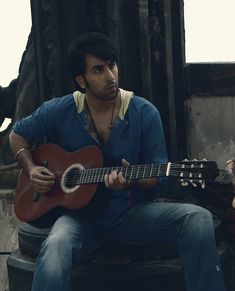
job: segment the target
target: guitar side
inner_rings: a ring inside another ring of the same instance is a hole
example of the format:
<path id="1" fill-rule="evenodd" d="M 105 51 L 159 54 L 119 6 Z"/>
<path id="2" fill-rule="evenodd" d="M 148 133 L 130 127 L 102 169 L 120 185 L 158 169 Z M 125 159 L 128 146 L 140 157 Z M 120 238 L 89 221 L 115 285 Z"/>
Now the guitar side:
<path id="1" fill-rule="evenodd" d="M 46 144 L 38 147 L 32 154 L 35 164 L 42 165 L 45 160 L 48 164 L 48 169 L 55 174 L 56 178 L 55 183 L 49 192 L 39 195 L 38 201 L 33 201 L 34 191 L 31 185 L 29 177 L 23 169 L 20 173 L 16 189 L 14 205 L 16 216 L 21 220 L 27 222 L 35 220 L 48 212 L 55 207 L 60 206 L 70 209 L 79 209 L 87 205 L 94 195 L 97 187 L 97 184 L 80 185 L 74 192 L 66 193 L 61 189 L 61 178 L 66 169 L 77 162 L 86 168 L 93 168 L 102 167 L 103 159 L 101 152 L 96 146 L 88 146 L 76 152 L 72 153 L 67 152 L 55 144 Z"/>

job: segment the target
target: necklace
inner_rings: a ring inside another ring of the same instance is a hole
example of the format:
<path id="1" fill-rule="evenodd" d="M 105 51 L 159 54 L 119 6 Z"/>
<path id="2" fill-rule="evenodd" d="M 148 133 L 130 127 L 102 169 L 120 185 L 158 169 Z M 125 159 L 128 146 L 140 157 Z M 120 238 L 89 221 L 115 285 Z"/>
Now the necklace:
<path id="1" fill-rule="evenodd" d="M 85 102 L 85 109 L 87 113 L 87 124 L 85 127 L 85 128 L 91 136 L 95 139 L 98 144 L 104 144 L 108 139 L 112 129 L 114 126 L 114 118 L 115 114 L 116 100 L 118 97 L 114 100 L 111 113 L 111 117 L 109 125 L 106 128 L 106 132 L 102 131 L 99 131 L 94 120 L 91 112 L 88 105 L 86 99 Z"/>

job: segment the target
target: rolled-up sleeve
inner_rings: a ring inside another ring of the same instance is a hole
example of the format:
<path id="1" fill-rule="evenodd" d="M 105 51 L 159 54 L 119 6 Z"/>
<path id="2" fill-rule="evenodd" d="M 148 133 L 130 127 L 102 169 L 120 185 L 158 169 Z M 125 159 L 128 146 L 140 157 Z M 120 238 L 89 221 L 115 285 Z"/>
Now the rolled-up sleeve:
<path id="1" fill-rule="evenodd" d="M 56 103 L 53 98 L 53 100 L 47 101 L 42 104 L 37 110 L 27 117 L 22 118 L 21 120 L 17 121 L 13 127 L 13 131 L 17 134 L 21 135 L 22 136 L 31 144 L 40 141 L 44 138 L 48 137 L 54 133 L 56 129 L 55 125 L 56 115 Z"/>

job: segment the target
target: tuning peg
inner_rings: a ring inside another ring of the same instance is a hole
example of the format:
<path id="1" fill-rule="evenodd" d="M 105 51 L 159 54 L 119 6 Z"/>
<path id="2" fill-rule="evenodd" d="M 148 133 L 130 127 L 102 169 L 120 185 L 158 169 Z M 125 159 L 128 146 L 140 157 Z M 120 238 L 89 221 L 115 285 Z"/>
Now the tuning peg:
<path id="1" fill-rule="evenodd" d="M 198 161 L 195 157 L 193 160 L 194 161 Z"/>
<path id="2" fill-rule="evenodd" d="M 207 188 L 206 187 L 205 181 L 201 180 L 198 181 L 202 188 L 203 189 Z"/>
<path id="3" fill-rule="evenodd" d="M 205 189 L 205 181 L 201 180 L 199 182 L 201 185 L 202 189 Z"/>
<path id="4" fill-rule="evenodd" d="M 192 181 L 194 180 L 190 180 L 190 184 L 194 187 L 197 187 L 197 184 Z"/>
<path id="5" fill-rule="evenodd" d="M 189 160 L 188 159 L 184 159 L 183 162 L 188 162 Z"/>
<path id="6" fill-rule="evenodd" d="M 184 180 L 180 180 L 181 185 L 184 187 L 189 185 L 189 183 L 188 182 Z"/>
<path id="7" fill-rule="evenodd" d="M 202 161 L 207 161 L 207 159 L 203 158 Z"/>

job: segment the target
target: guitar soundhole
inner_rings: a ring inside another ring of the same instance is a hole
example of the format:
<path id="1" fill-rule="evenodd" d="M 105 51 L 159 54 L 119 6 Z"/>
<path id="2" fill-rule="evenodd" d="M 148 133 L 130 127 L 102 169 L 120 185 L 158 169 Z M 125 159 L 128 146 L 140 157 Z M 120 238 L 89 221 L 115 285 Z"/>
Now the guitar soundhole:
<path id="1" fill-rule="evenodd" d="M 67 173 L 65 180 L 65 187 L 70 188 L 72 188 L 78 184 L 80 173 L 80 169 L 76 168 L 72 169 Z"/>
<path id="2" fill-rule="evenodd" d="M 68 167 L 65 171 L 62 176 L 61 182 L 61 186 L 62 190 L 66 193 L 71 193 L 77 190 L 80 186 L 79 182 L 81 171 L 83 168 L 84 170 L 84 166 L 80 164 L 72 164 L 72 165 Z"/>

